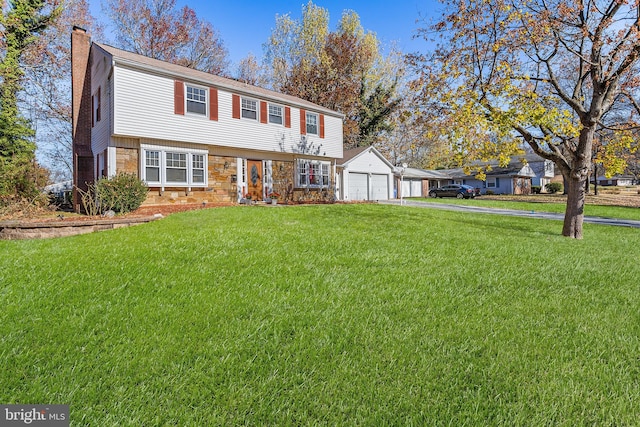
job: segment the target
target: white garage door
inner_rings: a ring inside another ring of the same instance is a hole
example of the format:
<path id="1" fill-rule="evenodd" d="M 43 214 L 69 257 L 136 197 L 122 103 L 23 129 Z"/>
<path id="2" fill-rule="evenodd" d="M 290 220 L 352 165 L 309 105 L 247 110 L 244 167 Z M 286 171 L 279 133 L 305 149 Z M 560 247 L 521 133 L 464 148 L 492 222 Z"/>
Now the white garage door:
<path id="1" fill-rule="evenodd" d="M 368 175 L 359 173 L 349 173 L 349 200 L 355 201 L 356 200 L 368 200 Z"/>
<path id="2" fill-rule="evenodd" d="M 412 181 L 404 179 L 402 183 L 402 197 L 410 197 L 411 195 L 411 182 Z"/>
<path id="3" fill-rule="evenodd" d="M 403 181 L 402 190 L 403 188 L 402 195 L 404 197 L 422 197 L 422 180 L 416 180 L 406 179 Z"/>
<path id="4" fill-rule="evenodd" d="M 371 182 L 372 188 L 372 200 L 387 200 L 389 192 L 388 189 L 388 175 L 376 174 L 372 174 L 372 178 Z"/>
<path id="5" fill-rule="evenodd" d="M 422 184 L 421 180 L 412 180 L 411 183 L 411 197 L 421 197 L 422 195 Z"/>

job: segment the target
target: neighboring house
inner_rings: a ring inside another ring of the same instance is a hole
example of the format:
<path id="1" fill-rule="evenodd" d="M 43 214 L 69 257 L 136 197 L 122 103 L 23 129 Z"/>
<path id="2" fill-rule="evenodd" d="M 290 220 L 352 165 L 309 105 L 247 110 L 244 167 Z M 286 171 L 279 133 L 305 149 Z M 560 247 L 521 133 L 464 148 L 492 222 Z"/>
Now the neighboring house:
<path id="1" fill-rule="evenodd" d="M 360 147 L 344 152 L 344 157 L 336 162 L 338 174 L 337 187 L 338 199 L 348 201 L 371 200 L 387 200 L 394 197 L 393 192 L 393 179 L 394 167 L 380 152 L 371 146 L 368 147 Z"/>
<path id="2" fill-rule="evenodd" d="M 553 161 L 545 159 L 533 153 L 531 153 L 524 156 L 527 163 L 531 168 L 534 174 L 531 181 L 532 186 L 539 186 L 542 193 L 546 191 L 545 186 L 550 183 L 551 183 L 555 176 L 555 166 Z"/>
<path id="3" fill-rule="evenodd" d="M 71 195 L 73 188 L 73 183 L 71 179 L 64 181 L 48 185 L 44 187 L 44 192 L 51 196 L 55 197 L 55 202 L 60 204 L 69 205 L 71 204 Z"/>
<path id="4" fill-rule="evenodd" d="M 426 170 L 408 167 L 404 169 L 396 169 L 396 193 L 398 198 L 403 197 L 428 197 L 429 188 L 432 186 L 438 187 L 442 185 L 446 185 L 447 182 L 440 185 L 440 181 L 450 181 L 450 179 L 436 170 Z M 398 188 L 402 189 L 398 193 Z"/>
<path id="5" fill-rule="evenodd" d="M 602 176 L 597 177 L 597 181 L 598 185 L 605 186 L 630 186 L 635 185 L 635 180 L 634 176 L 630 175 L 616 175 L 609 178 Z M 591 182 L 593 183 L 594 179 L 592 178 Z"/>
<path id="6" fill-rule="evenodd" d="M 407 184 L 404 184 L 404 197 L 415 197 L 419 196 L 426 197 L 430 188 L 436 188 L 451 184 L 465 184 L 480 189 L 481 194 L 491 193 L 496 194 L 531 194 L 532 180 L 537 176 L 530 164 L 522 161 L 522 157 L 513 157 L 511 163 L 506 167 L 500 167 L 496 164 L 492 166 L 491 170 L 486 172 L 486 180 L 482 181 L 467 173 L 461 168 L 437 170 L 426 170 L 407 168 L 403 179 L 409 182 L 411 187 L 407 188 Z M 396 173 L 397 180 L 400 174 Z"/>
<path id="7" fill-rule="evenodd" d="M 236 202 L 246 195 L 262 200 L 273 190 L 288 200 L 334 200 L 336 160 L 343 157 L 343 115 L 304 100 L 180 66 L 92 42 L 85 30 L 75 27 L 72 34 L 72 75 L 74 184 L 81 188 L 101 176 L 113 176 L 122 172 L 135 174 L 150 187 L 146 204 L 223 202 Z"/>
<path id="8" fill-rule="evenodd" d="M 481 194 L 485 194 L 489 193 L 496 194 L 531 194 L 532 179 L 535 175 L 529 164 L 524 164 L 519 160 L 514 160 L 506 167 L 493 166 L 491 170 L 486 172 L 486 179 L 483 181 L 476 178 L 472 175 L 466 175 L 462 168 L 439 171 L 448 174 L 452 179 L 451 183 L 469 185 L 479 189 Z"/>

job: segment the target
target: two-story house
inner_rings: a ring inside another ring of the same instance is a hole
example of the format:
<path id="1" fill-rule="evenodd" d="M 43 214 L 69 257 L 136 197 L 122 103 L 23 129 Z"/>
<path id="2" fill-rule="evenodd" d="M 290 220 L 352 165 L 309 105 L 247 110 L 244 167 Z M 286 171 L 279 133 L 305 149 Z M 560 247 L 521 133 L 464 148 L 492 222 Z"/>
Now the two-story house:
<path id="1" fill-rule="evenodd" d="M 288 201 L 334 199 L 336 160 L 343 157 L 343 115 L 305 100 L 136 54 L 93 42 L 85 30 L 75 27 L 72 33 L 72 75 L 74 184 L 80 187 L 102 176 L 113 176 L 122 172 L 135 174 L 147 183 L 149 190 L 146 204 L 221 202 L 236 202 L 247 195 L 260 200 L 275 192 Z"/>

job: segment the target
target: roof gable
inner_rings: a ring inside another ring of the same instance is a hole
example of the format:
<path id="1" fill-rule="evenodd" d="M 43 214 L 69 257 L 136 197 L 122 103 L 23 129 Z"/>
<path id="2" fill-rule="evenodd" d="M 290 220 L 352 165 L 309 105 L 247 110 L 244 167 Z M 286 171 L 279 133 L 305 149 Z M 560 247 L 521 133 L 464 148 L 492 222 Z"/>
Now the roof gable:
<path id="1" fill-rule="evenodd" d="M 344 151 L 343 158 L 337 160 L 337 165 L 344 167 L 356 159 L 368 153 L 370 153 L 376 156 L 391 169 L 394 169 L 394 167 L 375 147 L 371 146 L 365 147 L 358 147 L 354 149 Z"/>

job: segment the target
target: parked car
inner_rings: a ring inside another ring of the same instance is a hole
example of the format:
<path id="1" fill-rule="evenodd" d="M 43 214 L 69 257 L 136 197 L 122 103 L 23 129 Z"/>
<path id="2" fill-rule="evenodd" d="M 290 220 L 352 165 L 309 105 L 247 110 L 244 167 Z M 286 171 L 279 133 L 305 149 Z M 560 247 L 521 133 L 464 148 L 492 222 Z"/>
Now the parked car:
<path id="1" fill-rule="evenodd" d="M 429 196 L 433 198 L 440 197 L 446 197 L 467 198 L 473 198 L 477 195 L 477 191 L 474 187 L 467 185 L 456 184 L 452 184 L 437 188 L 434 188 L 429 191 Z"/>

